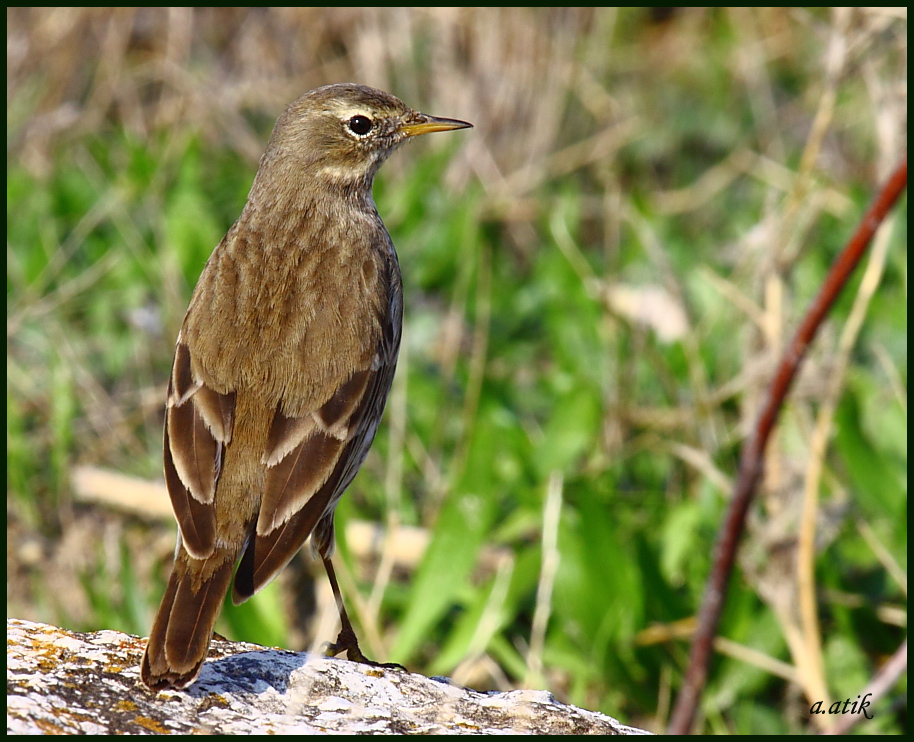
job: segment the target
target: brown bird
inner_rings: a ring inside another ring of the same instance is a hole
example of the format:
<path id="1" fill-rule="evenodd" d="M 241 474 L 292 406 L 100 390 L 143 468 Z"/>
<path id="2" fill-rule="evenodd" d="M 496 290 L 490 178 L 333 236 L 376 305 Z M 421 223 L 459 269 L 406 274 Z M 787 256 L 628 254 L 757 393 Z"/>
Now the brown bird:
<path id="1" fill-rule="evenodd" d="M 151 631 L 141 667 L 142 681 L 152 689 L 181 688 L 198 678 L 237 561 L 232 600 L 239 605 L 265 586 L 283 569 L 310 535 L 312 553 L 323 560 L 339 610 L 343 629 L 327 653 L 347 652 L 349 659 L 372 663 L 362 655 L 343 604 L 330 559 L 334 546 L 334 509 L 363 462 L 377 431 L 395 371 L 402 329 L 402 283 L 396 252 L 372 200 L 372 182 L 383 161 L 410 136 L 471 127 L 470 123 L 420 114 L 385 92 L 351 83 L 315 88 L 291 104 L 277 121 L 242 213 L 209 258 L 196 287 L 178 337 L 168 390 L 164 437 L 165 479 L 180 530 L 173 571 Z"/>

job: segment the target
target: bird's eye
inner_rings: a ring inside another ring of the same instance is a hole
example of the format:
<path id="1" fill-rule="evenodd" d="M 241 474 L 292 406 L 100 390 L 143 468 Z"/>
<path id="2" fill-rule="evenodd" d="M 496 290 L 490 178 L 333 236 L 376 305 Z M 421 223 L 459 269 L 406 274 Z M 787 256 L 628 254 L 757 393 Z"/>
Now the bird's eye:
<path id="1" fill-rule="evenodd" d="M 349 129 L 355 134 L 360 136 L 368 134 L 374 126 L 372 120 L 365 116 L 357 115 L 349 119 L 347 123 Z"/>

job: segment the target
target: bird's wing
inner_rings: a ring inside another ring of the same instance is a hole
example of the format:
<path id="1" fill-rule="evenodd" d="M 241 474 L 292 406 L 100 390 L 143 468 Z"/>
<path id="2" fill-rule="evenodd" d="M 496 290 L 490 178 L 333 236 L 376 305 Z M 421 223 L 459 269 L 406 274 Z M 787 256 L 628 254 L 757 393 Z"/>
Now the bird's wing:
<path id="1" fill-rule="evenodd" d="M 256 529 L 249 541 L 235 577 L 233 600 L 238 605 L 271 581 L 296 554 L 322 517 L 332 509 L 359 469 L 373 440 L 392 380 L 396 357 L 392 362 L 354 373 L 324 406 L 304 418 L 288 418 L 280 409 L 276 411 L 270 433 L 268 450 L 265 460 L 268 465 L 264 496 Z"/>
<path id="2" fill-rule="evenodd" d="M 164 466 L 167 486 L 186 551 L 196 559 L 208 558 L 214 552 L 216 531 L 214 497 L 221 471 L 226 447 L 231 441 L 234 418 L 235 393 L 218 394 L 193 373 L 190 352 L 179 334 L 168 391 L 164 438 Z"/>
<path id="3" fill-rule="evenodd" d="M 326 557 L 332 552 L 332 520 L 333 508 L 358 471 L 374 439 L 393 379 L 399 350 L 402 315 L 402 295 L 399 283 L 399 273 L 394 266 L 390 270 L 391 290 L 387 312 L 380 324 L 382 331 L 376 354 L 367 368 L 357 370 L 339 386 L 331 398 L 317 410 L 294 417 L 287 415 L 281 402 L 274 414 L 264 460 L 268 468 L 263 499 L 255 531 L 250 537 L 235 577 L 232 600 L 238 605 L 270 582 L 296 554 L 323 516 L 327 516 L 331 525 L 320 529 L 320 544 L 311 543 Z"/>
<path id="4" fill-rule="evenodd" d="M 265 488 L 256 529 L 257 535 L 266 535 L 285 523 L 322 489 L 335 470 L 338 462 L 348 443 L 357 436 L 364 418 L 364 402 L 371 377 L 377 374 L 369 369 L 356 372 L 338 388 L 331 398 L 320 408 L 301 417 L 288 417 L 279 405 L 274 414 L 263 462 L 268 467 Z"/>

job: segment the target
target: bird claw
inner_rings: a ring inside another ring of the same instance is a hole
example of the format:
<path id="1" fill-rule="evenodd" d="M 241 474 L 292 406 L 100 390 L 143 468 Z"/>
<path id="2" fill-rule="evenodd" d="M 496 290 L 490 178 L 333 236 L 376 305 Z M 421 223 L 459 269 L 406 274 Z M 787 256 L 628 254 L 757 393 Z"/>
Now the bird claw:
<path id="1" fill-rule="evenodd" d="M 359 647 L 357 642 L 349 641 L 345 641 L 342 631 L 336 642 L 332 643 L 327 642 L 323 645 L 322 650 L 323 655 L 327 657 L 334 657 L 345 651 L 348 660 L 369 666 L 395 670 L 406 671 L 405 667 L 397 663 L 382 663 L 371 660 L 364 656 Z"/>

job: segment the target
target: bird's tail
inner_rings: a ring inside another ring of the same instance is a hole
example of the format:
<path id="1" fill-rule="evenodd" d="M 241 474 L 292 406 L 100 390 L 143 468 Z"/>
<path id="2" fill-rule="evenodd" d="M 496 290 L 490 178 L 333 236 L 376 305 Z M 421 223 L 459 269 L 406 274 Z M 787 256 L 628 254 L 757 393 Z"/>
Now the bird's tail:
<path id="1" fill-rule="evenodd" d="M 175 561 L 166 591 L 151 630 L 141 667 L 141 680 L 153 690 L 184 687 L 197 679 L 207 654 L 216 620 L 220 612 L 232 575 L 236 555 L 220 548 L 206 559 L 194 559 L 181 547 Z"/>

